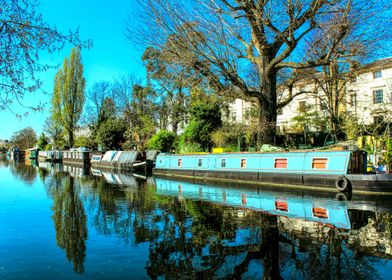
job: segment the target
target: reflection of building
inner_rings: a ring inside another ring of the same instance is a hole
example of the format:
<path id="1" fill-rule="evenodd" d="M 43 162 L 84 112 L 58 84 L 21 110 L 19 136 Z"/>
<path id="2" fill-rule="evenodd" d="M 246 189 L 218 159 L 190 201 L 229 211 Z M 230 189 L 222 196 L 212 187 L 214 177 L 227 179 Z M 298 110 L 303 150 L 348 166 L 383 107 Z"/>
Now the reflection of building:
<path id="1" fill-rule="evenodd" d="M 357 117 L 360 123 L 367 124 L 380 121 L 383 119 L 392 117 L 389 112 L 392 110 L 392 58 L 385 58 L 366 65 L 360 68 L 357 77 L 346 84 L 343 90 L 345 97 L 340 109 L 348 112 Z M 308 111 L 317 112 L 319 116 L 326 116 L 327 112 L 325 102 L 325 96 L 321 89 L 316 90 L 315 84 L 311 82 L 307 82 L 301 81 L 293 89 L 292 95 L 303 92 L 294 98 L 293 101 L 278 112 L 277 121 L 277 130 L 284 133 L 289 127 L 293 125 L 293 118 L 297 116 L 302 109 L 310 108 Z M 250 102 L 237 99 L 229 105 L 229 116 L 228 121 L 249 124 L 249 111 L 252 106 Z M 287 91 L 283 91 L 277 98 L 284 100 L 288 93 Z"/>

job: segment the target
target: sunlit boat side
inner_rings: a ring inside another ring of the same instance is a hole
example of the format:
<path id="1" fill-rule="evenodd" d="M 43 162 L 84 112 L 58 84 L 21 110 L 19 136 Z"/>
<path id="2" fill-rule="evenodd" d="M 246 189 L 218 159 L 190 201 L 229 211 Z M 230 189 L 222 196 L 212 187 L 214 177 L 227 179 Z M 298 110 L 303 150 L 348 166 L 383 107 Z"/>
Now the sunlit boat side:
<path id="1" fill-rule="evenodd" d="M 294 152 L 258 153 L 232 153 L 210 154 L 162 154 L 158 155 L 153 173 L 158 176 L 170 176 L 195 180 L 212 181 L 220 181 L 259 184 L 267 183 L 271 185 L 320 190 L 330 190 L 346 192 L 366 192 L 392 194 L 392 174 L 366 174 L 367 154 L 362 151 L 298 151 Z"/>

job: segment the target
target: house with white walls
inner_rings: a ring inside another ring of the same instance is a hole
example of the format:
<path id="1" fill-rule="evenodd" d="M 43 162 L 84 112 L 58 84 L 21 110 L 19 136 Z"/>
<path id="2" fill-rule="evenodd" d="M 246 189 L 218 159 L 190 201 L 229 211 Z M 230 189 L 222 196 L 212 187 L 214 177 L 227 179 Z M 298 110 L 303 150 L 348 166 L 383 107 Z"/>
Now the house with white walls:
<path id="1" fill-rule="evenodd" d="M 358 121 L 363 124 L 369 124 L 382 120 L 388 120 L 392 121 L 392 58 L 384 58 L 363 66 L 358 70 L 358 75 L 346 84 L 345 102 L 342 103 L 341 109 L 357 117 Z M 294 123 L 293 118 L 297 116 L 302 108 L 307 108 L 313 112 L 317 112 L 320 117 L 326 117 L 328 114 L 323 103 L 323 91 L 317 90 L 313 82 L 300 81 L 293 90 L 293 96 L 299 92 L 304 92 L 297 96 L 286 106 L 278 111 L 277 122 L 277 129 L 278 133 L 286 133 Z M 228 121 L 239 123 L 249 124 L 249 113 L 252 107 L 252 103 L 241 99 L 237 99 L 229 105 L 229 116 Z M 278 94 L 278 99 L 283 98 L 288 94 L 286 90 Z M 308 130 L 313 130 L 310 126 Z"/>

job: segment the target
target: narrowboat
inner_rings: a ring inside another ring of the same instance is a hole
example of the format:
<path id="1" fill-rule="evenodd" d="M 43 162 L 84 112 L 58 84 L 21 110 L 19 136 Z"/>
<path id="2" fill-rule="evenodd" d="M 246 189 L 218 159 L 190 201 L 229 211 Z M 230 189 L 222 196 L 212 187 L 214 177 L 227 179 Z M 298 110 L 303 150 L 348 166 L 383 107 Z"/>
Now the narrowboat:
<path id="1" fill-rule="evenodd" d="M 38 157 L 39 161 L 46 161 L 55 163 L 62 162 L 62 151 L 58 150 L 53 150 L 49 151 L 39 151 L 38 153 Z"/>
<path id="2" fill-rule="evenodd" d="M 152 150 L 148 150 L 145 154 L 139 151 L 108 151 L 103 155 L 94 154 L 91 158 L 91 165 L 94 167 L 103 168 L 117 171 L 146 172 L 150 172 L 155 164 L 155 161 L 159 151 Z"/>
<path id="3" fill-rule="evenodd" d="M 379 193 L 392 194 L 392 174 L 366 174 L 367 158 L 366 152 L 360 151 L 297 151 L 293 152 L 251 153 L 191 154 L 158 154 L 153 174 L 157 176 L 166 176 L 206 181 L 219 181 L 258 184 L 266 184 L 278 187 L 288 187 L 295 188 L 346 192 Z"/>
<path id="4" fill-rule="evenodd" d="M 64 163 L 79 165 L 89 165 L 90 161 L 91 153 L 89 149 L 84 147 L 79 147 L 81 148 L 73 148 L 68 151 L 63 151 L 62 155 L 62 159 Z"/>
<path id="5" fill-rule="evenodd" d="M 142 153 L 138 151 L 108 151 L 103 155 L 93 155 L 91 159 L 91 165 L 96 168 L 100 168 L 118 171 L 130 171 L 145 170 L 145 159 Z"/>

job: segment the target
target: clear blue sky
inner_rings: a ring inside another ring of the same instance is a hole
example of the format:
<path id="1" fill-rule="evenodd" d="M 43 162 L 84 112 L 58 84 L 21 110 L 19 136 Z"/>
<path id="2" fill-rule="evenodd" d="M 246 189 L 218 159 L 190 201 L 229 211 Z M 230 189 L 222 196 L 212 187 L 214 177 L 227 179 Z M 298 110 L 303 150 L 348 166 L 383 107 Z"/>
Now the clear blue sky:
<path id="1" fill-rule="evenodd" d="M 103 0 L 41 0 L 40 11 L 46 21 L 64 31 L 73 30 L 79 27 L 81 39 L 92 39 L 94 46 L 89 50 L 82 50 L 82 57 L 86 82 L 86 91 L 95 82 L 103 80 L 109 80 L 122 75 L 133 74 L 141 78 L 145 78 L 145 71 L 141 61 L 142 52 L 134 47 L 123 35 L 125 22 L 135 4 L 133 0 L 115 0 L 111 1 Z M 44 95 L 38 93 L 24 99 L 25 104 L 35 103 L 38 99 L 47 103 L 47 111 L 35 113 L 31 112 L 28 117 L 19 120 L 10 112 L 0 112 L 1 127 L 0 134 L 0 139 L 9 139 L 14 132 L 30 126 L 39 134 L 42 130 L 43 123 L 49 112 L 50 102 L 50 95 Z M 62 52 L 51 55 L 43 54 L 40 58 L 41 62 L 53 65 L 61 64 L 64 58 L 69 55 L 72 46 L 67 46 Z M 53 87 L 53 80 L 56 70 L 51 70 L 41 74 L 44 90 L 51 94 Z M 26 111 L 22 108 L 14 107 L 15 112 L 22 113 Z"/>

